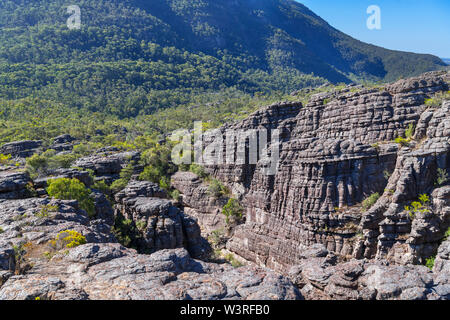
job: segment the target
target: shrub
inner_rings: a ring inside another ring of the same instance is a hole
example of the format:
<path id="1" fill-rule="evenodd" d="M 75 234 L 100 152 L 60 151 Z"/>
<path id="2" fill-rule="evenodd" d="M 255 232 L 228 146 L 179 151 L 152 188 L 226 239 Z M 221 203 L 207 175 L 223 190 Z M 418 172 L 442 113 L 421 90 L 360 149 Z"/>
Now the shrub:
<path id="1" fill-rule="evenodd" d="M 443 238 L 444 241 L 448 239 L 450 236 L 450 227 L 449 227 L 444 235 L 444 240 Z"/>
<path id="2" fill-rule="evenodd" d="M 126 247 L 137 249 L 138 248 L 137 244 L 139 236 L 138 230 L 136 226 L 131 219 L 126 219 L 119 213 L 115 218 L 115 223 L 112 229 L 113 234 L 115 235 L 120 244 Z"/>
<path id="3" fill-rule="evenodd" d="M 95 208 L 94 201 L 90 195 L 91 191 L 85 187 L 85 185 L 77 179 L 59 178 L 61 179 L 55 179 L 48 181 L 48 186 L 47 191 L 50 196 L 57 199 L 64 200 L 77 200 L 80 206 L 80 208 L 84 210 L 92 217 L 95 213 Z"/>
<path id="4" fill-rule="evenodd" d="M 152 166 L 149 166 L 145 167 L 143 172 L 140 174 L 139 179 L 139 180 L 144 181 L 149 181 L 155 183 L 159 183 L 162 177 L 162 173 L 156 168 Z"/>
<path id="5" fill-rule="evenodd" d="M 395 142 L 401 145 L 402 147 L 409 146 L 409 141 L 402 137 L 399 137 L 395 139 Z"/>
<path id="6" fill-rule="evenodd" d="M 11 155 L 8 155 L 0 154 L 0 165 L 7 165 L 11 164 Z"/>
<path id="7" fill-rule="evenodd" d="M 228 190 L 221 182 L 216 179 L 211 179 L 211 180 L 208 187 L 208 194 L 213 197 L 218 198 L 219 198 L 224 195 L 227 194 Z"/>
<path id="8" fill-rule="evenodd" d="M 190 171 L 194 173 L 200 177 L 200 178 L 204 179 L 208 177 L 208 175 L 205 170 L 204 167 L 201 166 L 196 164 L 191 164 L 189 168 L 189 172 Z"/>
<path id="9" fill-rule="evenodd" d="M 113 193 L 116 193 L 124 189 L 125 189 L 128 184 L 129 181 L 127 181 L 123 179 L 118 179 L 111 184 L 110 188 Z"/>
<path id="10" fill-rule="evenodd" d="M 175 189 L 176 190 L 174 190 L 171 192 L 170 193 L 171 198 L 176 201 L 180 201 L 181 195 L 179 191 Z"/>
<path id="11" fill-rule="evenodd" d="M 237 268 L 243 266 L 243 264 L 236 259 L 234 255 L 235 254 L 229 253 L 224 257 L 233 267 Z"/>
<path id="12" fill-rule="evenodd" d="M 101 191 L 102 193 L 106 195 L 110 195 L 111 191 L 111 187 L 107 185 L 105 181 L 103 180 L 99 181 L 95 181 L 92 187 L 93 189 Z"/>
<path id="13" fill-rule="evenodd" d="M 4 233 L 3 227 L 2 229 L 0 226 L 0 234 Z"/>
<path id="14" fill-rule="evenodd" d="M 29 172 L 31 177 L 38 177 L 38 176 L 46 174 L 48 169 L 48 158 L 43 155 L 34 154 L 34 155 L 26 159 L 26 168 L 28 172 Z"/>
<path id="15" fill-rule="evenodd" d="M 215 247 L 217 247 L 222 241 L 224 237 L 225 233 L 223 229 L 218 229 L 213 231 L 212 231 L 209 237 L 208 238 L 209 242 Z"/>
<path id="16" fill-rule="evenodd" d="M 49 216 L 49 213 L 53 212 L 57 212 L 59 209 L 60 208 L 56 205 L 52 206 L 53 205 L 46 205 L 42 206 L 40 211 L 37 213 L 35 213 L 35 217 L 36 216 L 40 218 L 45 218 Z"/>
<path id="17" fill-rule="evenodd" d="M 64 248 L 74 248 L 76 247 L 87 243 L 86 238 L 80 233 L 74 230 L 65 230 L 58 233 L 55 239 L 50 241 L 50 245 L 56 250 L 60 250 Z"/>
<path id="18" fill-rule="evenodd" d="M 438 168 L 437 171 L 437 175 L 436 184 L 437 186 L 441 186 L 445 184 L 448 180 L 448 174 L 446 170 L 441 168 Z"/>
<path id="19" fill-rule="evenodd" d="M 433 269 L 435 262 L 435 257 L 429 257 L 431 258 L 427 258 L 426 261 L 425 265 L 431 270 L 433 270 Z"/>
<path id="20" fill-rule="evenodd" d="M 48 161 L 48 165 L 50 169 L 65 168 L 70 168 L 73 162 L 78 159 L 78 156 L 74 154 L 65 154 L 61 155 L 55 155 L 49 158 Z"/>
<path id="21" fill-rule="evenodd" d="M 405 138 L 409 141 L 411 140 L 414 134 L 414 132 L 415 128 L 413 124 L 411 122 L 405 132 Z"/>
<path id="22" fill-rule="evenodd" d="M 170 179 L 167 177 L 162 177 L 159 182 L 159 187 L 160 185 L 161 189 L 168 191 L 170 191 L 171 188 L 170 183 Z"/>
<path id="23" fill-rule="evenodd" d="M 126 167 L 121 170 L 120 175 L 120 179 L 117 180 L 112 183 L 110 188 L 113 193 L 116 193 L 126 188 L 126 187 L 131 179 L 131 178 L 134 173 L 134 166 L 132 162 L 130 162 Z"/>
<path id="24" fill-rule="evenodd" d="M 73 147 L 73 152 L 75 155 L 82 156 L 87 156 L 93 153 L 94 153 L 94 151 L 100 148 L 101 148 L 101 144 L 97 143 L 90 142 L 86 143 L 81 143 Z"/>
<path id="25" fill-rule="evenodd" d="M 230 222 L 230 218 L 232 218 L 238 221 L 243 218 L 242 217 L 243 213 L 243 209 L 238 200 L 234 199 L 235 198 L 230 198 L 227 203 L 223 208 L 222 213 L 225 215 L 226 219 L 226 223 L 229 224 Z"/>
<path id="26" fill-rule="evenodd" d="M 362 202 L 362 206 L 364 210 L 365 211 L 369 210 L 378 200 L 380 198 L 380 194 L 379 193 L 375 193 L 371 195 L 366 199 Z"/>
<path id="27" fill-rule="evenodd" d="M 405 210 L 409 215 L 412 221 L 415 218 L 419 213 L 424 215 L 430 213 L 430 211 L 427 207 L 427 203 L 428 204 L 430 200 L 428 195 L 426 194 L 421 194 L 419 197 L 419 201 L 416 201 L 412 202 L 410 206 L 405 206 Z"/>
<path id="28" fill-rule="evenodd" d="M 134 173 L 134 165 L 131 161 L 126 167 L 121 170 L 120 174 L 120 178 L 128 181 L 130 180 Z"/>
<path id="29" fill-rule="evenodd" d="M 136 227 L 139 231 L 144 232 L 147 227 L 147 221 L 143 220 L 140 220 L 136 222 Z"/>

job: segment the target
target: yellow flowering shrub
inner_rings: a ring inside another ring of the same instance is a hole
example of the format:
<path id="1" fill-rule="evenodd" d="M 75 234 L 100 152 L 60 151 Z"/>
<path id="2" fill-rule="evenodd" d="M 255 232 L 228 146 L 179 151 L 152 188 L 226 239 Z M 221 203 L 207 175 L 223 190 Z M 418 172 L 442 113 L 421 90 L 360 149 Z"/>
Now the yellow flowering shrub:
<path id="1" fill-rule="evenodd" d="M 50 242 L 51 246 L 58 250 L 64 248 L 73 248 L 87 243 L 86 239 L 83 235 L 78 232 L 74 230 L 66 230 L 59 232 L 55 239 Z"/>

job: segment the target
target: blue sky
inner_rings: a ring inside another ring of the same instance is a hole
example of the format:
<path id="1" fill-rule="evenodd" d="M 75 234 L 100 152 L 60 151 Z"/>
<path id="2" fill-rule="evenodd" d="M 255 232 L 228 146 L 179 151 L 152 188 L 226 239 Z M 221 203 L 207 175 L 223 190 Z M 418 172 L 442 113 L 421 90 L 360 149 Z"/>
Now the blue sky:
<path id="1" fill-rule="evenodd" d="M 450 0 L 331 0 L 297 0 L 306 6 L 327 21 L 330 25 L 359 40 L 391 49 L 421 53 L 429 53 L 445 58 L 450 58 Z M 365 24 L 369 16 L 366 12 L 369 5 L 378 5 L 381 10 L 381 30 L 369 30 Z"/>

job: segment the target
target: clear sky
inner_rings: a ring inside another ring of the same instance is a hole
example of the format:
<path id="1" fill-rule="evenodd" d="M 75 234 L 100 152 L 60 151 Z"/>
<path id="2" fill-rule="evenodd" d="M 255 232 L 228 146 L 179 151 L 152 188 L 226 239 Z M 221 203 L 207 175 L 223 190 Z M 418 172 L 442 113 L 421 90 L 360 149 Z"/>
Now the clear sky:
<path id="1" fill-rule="evenodd" d="M 422 53 L 428 53 L 436 55 L 442 58 L 450 58 L 450 0 L 296 0 L 306 6 L 334 27 L 347 34 L 359 40 L 381 46 L 390 49 Z M 368 30 L 366 22 L 369 17 L 366 9 L 371 5 L 378 5 L 381 10 L 381 30 Z"/>

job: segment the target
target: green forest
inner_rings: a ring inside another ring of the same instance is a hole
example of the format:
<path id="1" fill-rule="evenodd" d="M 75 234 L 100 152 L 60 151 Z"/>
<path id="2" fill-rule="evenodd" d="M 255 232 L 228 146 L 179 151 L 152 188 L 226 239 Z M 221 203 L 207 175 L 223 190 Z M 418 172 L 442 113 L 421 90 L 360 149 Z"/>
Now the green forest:
<path id="1" fill-rule="evenodd" d="M 243 1 L 236 3 L 224 0 L 154 0 L 150 1 L 138 0 L 77 0 L 81 13 L 81 29 L 71 31 L 66 25 L 68 17 L 67 6 L 73 4 L 65 0 L 5 0 L 0 2 L 0 143 L 25 139 L 48 139 L 62 133 L 69 133 L 80 139 L 92 139 L 103 140 L 125 128 L 127 133 L 119 138 L 126 141 L 140 135 L 163 135 L 175 129 L 190 127 L 194 120 L 208 121 L 212 127 L 243 116 L 264 104 L 290 98 L 289 93 L 306 87 L 317 87 L 326 83 L 348 83 L 354 81 L 386 81 L 440 68 L 443 63 L 437 57 L 391 51 L 362 43 L 336 30 L 301 4 L 288 0 Z"/>

